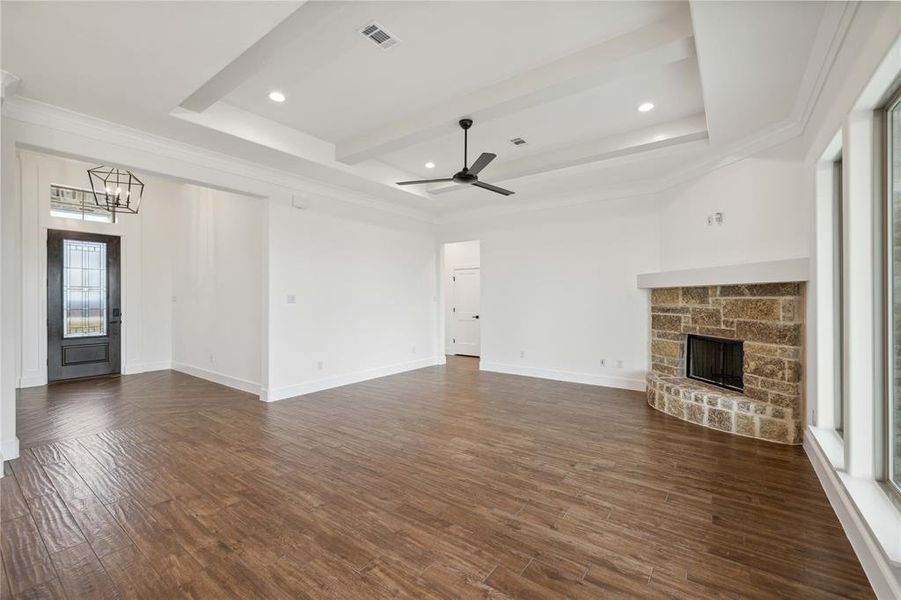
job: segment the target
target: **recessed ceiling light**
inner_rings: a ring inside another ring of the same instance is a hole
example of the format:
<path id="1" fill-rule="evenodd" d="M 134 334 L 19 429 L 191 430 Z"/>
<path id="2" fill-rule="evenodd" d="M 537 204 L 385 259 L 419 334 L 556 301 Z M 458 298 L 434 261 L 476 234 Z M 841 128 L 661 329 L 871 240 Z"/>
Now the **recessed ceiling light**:
<path id="1" fill-rule="evenodd" d="M 281 92 L 277 91 L 273 91 L 268 94 L 268 97 L 271 101 L 279 103 L 286 101 L 286 96 Z"/>
<path id="2" fill-rule="evenodd" d="M 638 111 L 643 112 L 647 112 L 653 109 L 656 106 L 652 103 L 650 102 L 646 102 L 641 104 L 638 106 Z"/>
<path id="3" fill-rule="evenodd" d="M 433 162 L 430 161 L 425 163 L 425 168 L 432 169 L 436 166 L 434 162 Z"/>

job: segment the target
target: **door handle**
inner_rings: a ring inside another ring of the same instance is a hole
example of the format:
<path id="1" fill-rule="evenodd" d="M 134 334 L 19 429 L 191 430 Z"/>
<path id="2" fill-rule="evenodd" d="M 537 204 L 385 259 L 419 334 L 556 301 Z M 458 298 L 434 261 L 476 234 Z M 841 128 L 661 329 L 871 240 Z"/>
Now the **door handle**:
<path id="1" fill-rule="evenodd" d="M 479 319 L 481 317 L 478 315 L 473 315 L 474 320 L 475 319 Z"/>

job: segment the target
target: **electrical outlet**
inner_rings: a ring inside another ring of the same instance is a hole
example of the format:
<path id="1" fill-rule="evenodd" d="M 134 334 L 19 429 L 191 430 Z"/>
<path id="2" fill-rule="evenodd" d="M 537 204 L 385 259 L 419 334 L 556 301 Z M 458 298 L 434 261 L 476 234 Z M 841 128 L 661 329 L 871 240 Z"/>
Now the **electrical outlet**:
<path id="1" fill-rule="evenodd" d="M 520 358 L 524 358 L 525 357 L 525 353 L 524 351 L 520 351 Z"/>
<path id="2" fill-rule="evenodd" d="M 323 361 L 318 361 L 317 365 L 317 369 L 321 371 L 323 368 Z"/>
<path id="3" fill-rule="evenodd" d="M 723 225 L 724 216 L 722 212 L 716 212 L 708 215 L 707 220 L 707 226 L 718 225 Z"/>
<path id="4" fill-rule="evenodd" d="M 412 354 L 416 354 L 416 347 L 414 344 L 411 348 L 411 350 Z"/>
<path id="5" fill-rule="evenodd" d="M 618 361 L 617 359 L 617 368 L 623 368 L 623 360 L 619 359 Z"/>
<path id="6" fill-rule="evenodd" d="M 602 367 L 606 367 L 607 366 L 607 362 L 606 359 L 603 358 L 599 360 L 601 368 Z"/>
<path id="7" fill-rule="evenodd" d="M 296 295 L 294 294 L 288 294 L 287 297 L 287 304 L 296 304 Z"/>
<path id="8" fill-rule="evenodd" d="M 209 362 L 212 364 L 216 363 L 215 362 L 215 358 L 214 354 L 210 354 L 209 357 Z"/>

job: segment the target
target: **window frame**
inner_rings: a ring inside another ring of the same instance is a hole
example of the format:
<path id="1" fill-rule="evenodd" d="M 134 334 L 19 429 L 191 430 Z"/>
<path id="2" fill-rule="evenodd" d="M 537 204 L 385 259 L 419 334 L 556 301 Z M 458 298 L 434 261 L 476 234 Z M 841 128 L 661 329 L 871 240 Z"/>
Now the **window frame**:
<path id="1" fill-rule="evenodd" d="M 833 279 L 832 283 L 833 305 L 833 408 L 834 412 L 833 417 L 834 428 L 839 436 L 844 440 L 844 428 L 847 421 L 847 405 L 844 387 L 846 378 L 844 370 L 845 356 L 846 325 L 845 310 L 846 305 L 845 248 L 845 237 L 846 225 L 844 205 L 844 195 L 843 154 L 840 150 L 838 157 L 831 162 L 832 174 L 832 212 L 833 220 L 832 255 Z"/>
<path id="2" fill-rule="evenodd" d="M 59 184 L 50 182 L 50 195 L 48 215 L 52 218 L 64 219 L 86 223 L 97 223 L 105 225 L 117 224 L 117 215 L 110 211 L 108 220 L 105 218 L 86 218 L 87 215 L 94 215 L 93 211 L 89 213 L 84 210 L 85 203 L 88 201 L 88 196 L 93 197 L 93 191 L 89 189 L 63 184 Z M 83 209 L 79 212 L 54 208 L 53 191 L 54 188 L 60 190 L 82 194 L 82 200 L 81 205 Z M 98 211 L 99 215 L 108 211 Z"/>
<path id="3" fill-rule="evenodd" d="M 880 179 L 884 189 L 878 191 L 882 196 L 883 244 L 881 272 L 883 285 L 883 345 L 883 427 L 883 467 L 882 479 L 886 488 L 890 491 L 896 504 L 901 502 L 901 479 L 895 480 L 895 404 L 894 364 L 895 360 L 894 339 L 895 319 L 893 314 L 894 302 L 893 266 L 894 258 L 893 236 L 894 232 L 893 219 L 894 214 L 893 183 L 894 174 L 892 161 L 894 148 L 892 130 L 892 110 L 897 107 L 901 112 L 901 82 L 896 81 L 883 107 L 877 114 L 883 121 L 877 129 L 882 137 L 879 144 L 882 152 L 881 165 L 885 173 Z M 898 394 L 897 402 L 901 402 L 901 394 Z M 898 436 L 897 443 L 901 444 L 901 436 Z"/>

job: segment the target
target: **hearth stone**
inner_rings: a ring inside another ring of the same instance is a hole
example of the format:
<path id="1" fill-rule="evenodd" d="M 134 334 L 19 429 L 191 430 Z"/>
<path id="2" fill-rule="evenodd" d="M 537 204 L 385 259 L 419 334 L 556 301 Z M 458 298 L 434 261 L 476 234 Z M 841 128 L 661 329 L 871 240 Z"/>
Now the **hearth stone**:
<path id="1" fill-rule="evenodd" d="M 693 423 L 722 431 L 788 444 L 800 443 L 802 439 L 794 437 L 801 432 L 794 425 L 793 411 L 746 398 L 741 394 L 683 377 L 660 375 L 652 372 L 647 375 L 647 387 L 648 401 L 651 406 L 668 414 Z"/>

